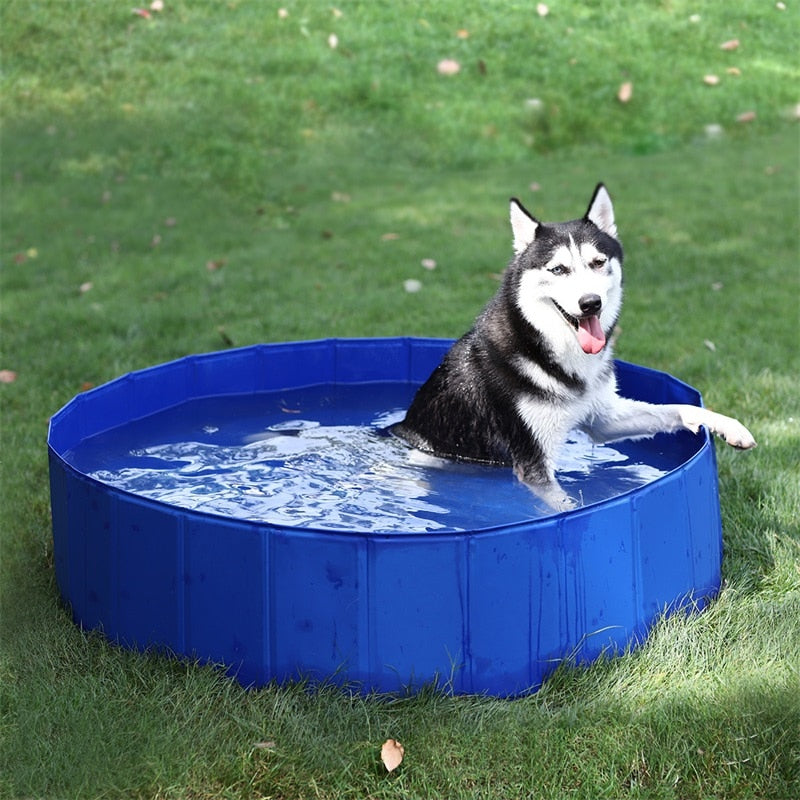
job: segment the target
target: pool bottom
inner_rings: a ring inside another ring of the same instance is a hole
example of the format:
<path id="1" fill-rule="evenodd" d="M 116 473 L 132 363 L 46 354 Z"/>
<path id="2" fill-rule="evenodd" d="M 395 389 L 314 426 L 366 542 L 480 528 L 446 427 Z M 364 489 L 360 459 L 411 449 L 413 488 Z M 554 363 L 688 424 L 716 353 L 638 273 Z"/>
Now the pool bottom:
<path id="1" fill-rule="evenodd" d="M 416 387 L 405 383 L 318 385 L 298 390 L 196 399 L 131 422 L 86 439 L 65 457 L 78 470 L 111 487 L 184 509 L 269 524 L 332 531 L 427 533 L 463 531 L 514 524 L 554 513 L 514 478 L 511 469 L 447 461 L 412 450 L 403 442 L 384 433 L 386 427 L 401 419 Z M 595 445 L 586 436 L 575 431 L 563 449 L 558 465 L 559 479 L 580 505 L 589 505 L 631 491 L 666 474 L 685 460 L 685 453 L 676 445 L 665 451 L 652 441 L 605 446 Z"/>

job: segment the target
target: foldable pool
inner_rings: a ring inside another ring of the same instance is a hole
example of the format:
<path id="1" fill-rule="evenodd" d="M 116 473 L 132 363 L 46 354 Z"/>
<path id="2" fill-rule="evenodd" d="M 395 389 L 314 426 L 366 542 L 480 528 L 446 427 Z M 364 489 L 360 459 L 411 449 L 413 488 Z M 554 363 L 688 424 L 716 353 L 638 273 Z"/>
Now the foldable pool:
<path id="1" fill-rule="evenodd" d="M 568 512 L 552 513 L 504 468 L 446 462 L 423 456 L 385 433 L 451 345 L 449 340 L 392 338 L 314 341 L 261 345 L 189 357 L 132 373 L 77 396 L 53 416 L 48 436 L 55 563 L 58 586 L 77 623 L 126 647 L 158 650 L 222 665 L 245 686 L 307 678 L 375 691 L 405 692 L 433 682 L 450 691 L 511 696 L 534 690 L 565 659 L 581 664 L 643 641 L 651 625 L 665 612 L 702 608 L 720 587 L 721 531 L 714 447 L 707 432 L 659 435 L 649 440 L 598 447 L 576 435 L 569 441 L 559 468 L 559 481 L 583 505 Z M 617 361 L 621 394 L 653 402 L 702 403 L 698 391 L 663 373 Z"/>

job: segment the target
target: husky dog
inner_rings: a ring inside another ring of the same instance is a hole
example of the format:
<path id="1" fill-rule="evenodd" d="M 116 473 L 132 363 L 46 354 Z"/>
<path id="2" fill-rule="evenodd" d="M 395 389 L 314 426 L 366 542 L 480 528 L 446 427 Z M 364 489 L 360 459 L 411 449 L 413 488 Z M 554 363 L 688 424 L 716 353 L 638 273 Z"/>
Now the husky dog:
<path id="1" fill-rule="evenodd" d="M 571 429 L 582 429 L 597 443 L 642 438 L 683 429 L 697 433 L 703 424 L 735 447 L 746 449 L 756 446 L 751 434 L 739 421 L 692 405 L 658 405 L 618 396 L 610 338 L 619 317 L 622 299 L 622 248 L 618 238 L 612 201 L 603 183 L 597 186 L 584 218 L 548 225 L 535 219 L 516 198 L 510 201 L 514 256 L 504 274 L 502 284 L 469 331 L 455 343 L 415 397 L 404 419 L 391 430 L 417 449 L 445 458 L 512 466 L 517 477 L 550 506 L 561 511 L 576 506 L 556 480 L 554 467 L 557 454 Z"/>

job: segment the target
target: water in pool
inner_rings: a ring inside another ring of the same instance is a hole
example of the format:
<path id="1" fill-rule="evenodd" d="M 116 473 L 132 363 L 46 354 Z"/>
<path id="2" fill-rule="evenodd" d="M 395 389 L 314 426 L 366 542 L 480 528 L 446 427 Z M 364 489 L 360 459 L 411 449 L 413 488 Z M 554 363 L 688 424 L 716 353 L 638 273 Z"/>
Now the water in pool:
<path id="1" fill-rule="evenodd" d="M 404 382 L 314 386 L 271 393 L 211 397 L 189 401 L 84 440 L 65 457 L 77 470 L 113 487 L 181 508 L 278 525 L 326 530 L 421 533 L 472 530 L 524 521 L 553 513 L 516 479 L 509 468 L 450 462 L 418 453 L 382 430 L 401 418 L 417 387 Z M 560 458 L 558 473 L 563 487 L 586 505 L 635 489 L 683 463 L 693 451 L 674 443 L 661 448 L 656 440 L 599 446 L 577 433 L 571 436 Z"/>

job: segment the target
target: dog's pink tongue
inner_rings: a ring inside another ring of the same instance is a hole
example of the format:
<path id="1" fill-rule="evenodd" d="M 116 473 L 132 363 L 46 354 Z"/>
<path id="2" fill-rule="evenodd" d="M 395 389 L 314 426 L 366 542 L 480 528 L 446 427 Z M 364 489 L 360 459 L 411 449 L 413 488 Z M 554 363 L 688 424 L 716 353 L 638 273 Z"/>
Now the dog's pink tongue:
<path id="1" fill-rule="evenodd" d="M 602 351 L 606 342 L 606 338 L 597 316 L 591 316 L 579 320 L 578 339 L 580 345 L 585 353 L 590 354 L 596 354 Z"/>

